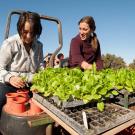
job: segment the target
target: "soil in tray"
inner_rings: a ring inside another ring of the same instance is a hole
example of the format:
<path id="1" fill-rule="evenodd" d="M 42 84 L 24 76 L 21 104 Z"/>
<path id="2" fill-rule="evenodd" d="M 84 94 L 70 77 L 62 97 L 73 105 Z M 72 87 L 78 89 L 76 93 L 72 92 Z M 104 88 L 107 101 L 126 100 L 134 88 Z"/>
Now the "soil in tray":
<path id="1" fill-rule="evenodd" d="M 79 124 L 83 125 L 84 124 L 82 120 L 78 121 L 79 123 Z"/>
<path id="2" fill-rule="evenodd" d="M 91 117 L 90 118 L 90 119 L 95 120 L 97 120 L 98 117 L 97 116 L 93 116 Z"/>
<path id="3" fill-rule="evenodd" d="M 71 110 L 69 109 L 64 109 L 64 113 L 66 114 L 70 114 L 71 112 Z"/>
<path id="4" fill-rule="evenodd" d="M 112 114 L 108 112 L 104 111 L 106 112 L 103 112 L 103 115 L 111 118 Z"/>
<path id="5" fill-rule="evenodd" d="M 134 111 L 135 111 L 135 105 L 131 106 L 129 106 L 129 110 L 130 109 Z"/>
<path id="6" fill-rule="evenodd" d="M 49 103 L 50 102 L 51 104 L 55 104 L 54 103 L 53 99 L 49 98 L 47 99 Z"/>
<path id="7" fill-rule="evenodd" d="M 124 115 L 130 112 L 127 110 L 122 110 L 124 111 L 120 111 L 120 114 Z"/>
<path id="8" fill-rule="evenodd" d="M 104 115 L 102 114 L 98 114 L 96 115 L 100 118 L 104 117 Z"/>
<path id="9" fill-rule="evenodd" d="M 73 113 L 77 112 L 79 110 L 76 108 L 74 108 L 70 111 Z"/>
<path id="10" fill-rule="evenodd" d="M 89 123 L 95 127 L 96 126 L 98 126 L 98 123 L 94 122 Z"/>
<path id="11" fill-rule="evenodd" d="M 135 103 L 135 97 L 129 97 L 129 105 L 131 103 Z"/>
<path id="12" fill-rule="evenodd" d="M 120 110 L 115 106 L 105 106 L 105 110 L 109 112 L 115 111 L 113 112 Z"/>
<path id="13" fill-rule="evenodd" d="M 74 117 L 72 118 L 76 121 L 80 121 L 80 118 L 78 117 Z"/>
<path id="14" fill-rule="evenodd" d="M 110 118 L 106 117 L 104 117 L 104 119 L 106 122 L 110 121 Z"/>
<path id="15" fill-rule="evenodd" d="M 99 122 L 101 127 L 104 127 L 105 126 L 105 122 L 101 120 Z"/>

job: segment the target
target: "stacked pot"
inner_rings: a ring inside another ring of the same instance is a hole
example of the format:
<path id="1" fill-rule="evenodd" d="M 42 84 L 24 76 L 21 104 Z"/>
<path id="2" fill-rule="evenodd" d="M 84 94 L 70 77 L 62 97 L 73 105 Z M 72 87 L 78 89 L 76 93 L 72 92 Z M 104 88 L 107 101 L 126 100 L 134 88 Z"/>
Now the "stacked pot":
<path id="1" fill-rule="evenodd" d="M 18 91 L 14 93 L 7 93 L 6 95 L 7 101 L 4 107 L 4 110 L 9 113 L 11 114 L 22 115 L 34 115 L 43 111 L 35 104 L 33 102 L 31 98 L 29 98 L 29 90 L 23 89 L 18 89 L 20 90 L 16 90 Z"/>

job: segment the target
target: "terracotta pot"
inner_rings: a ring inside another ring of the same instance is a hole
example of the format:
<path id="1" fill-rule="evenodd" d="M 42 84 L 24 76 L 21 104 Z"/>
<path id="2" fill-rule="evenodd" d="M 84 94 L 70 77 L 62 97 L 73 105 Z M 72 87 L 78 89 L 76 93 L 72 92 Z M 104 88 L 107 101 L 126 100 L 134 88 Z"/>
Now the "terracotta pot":
<path id="1" fill-rule="evenodd" d="M 26 98 L 28 102 L 29 97 L 28 92 L 29 94 L 29 90 L 25 89 L 21 89 L 17 90 L 18 95 L 19 95 Z"/>
<path id="2" fill-rule="evenodd" d="M 18 96 L 18 93 L 7 93 L 6 96 L 6 100 L 7 100 L 6 104 L 8 105 L 12 103 L 13 99 Z"/>
<path id="3" fill-rule="evenodd" d="M 18 96 L 14 98 L 12 104 L 12 111 L 15 113 L 21 113 L 25 111 L 26 110 L 25 107 L 25 102 L 27 101 L 26 97 L 22 97 Z"/>
<path id="4" fill-rule="evenodd" d="M 42 112 L 43 110 L 39 107 L 31 100 L 29 100 L 30 106 L 30 113 L 34 115 L 35 114 Z"/>

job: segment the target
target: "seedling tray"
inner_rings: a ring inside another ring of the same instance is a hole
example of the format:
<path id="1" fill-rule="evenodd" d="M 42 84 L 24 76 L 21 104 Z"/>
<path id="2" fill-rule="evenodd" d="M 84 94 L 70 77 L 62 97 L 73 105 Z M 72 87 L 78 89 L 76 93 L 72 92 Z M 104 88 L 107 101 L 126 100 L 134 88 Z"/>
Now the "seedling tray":
<path id="1" fill-rule="evenodd" d="M 131 92 L 130 94 L 127 90 L 121 90 L 120 92 L 119 90 L 119 94 L 120 95 L 116 96 L 115 101 L 116 104 L 123 106 L 127 108 L 128 108 L 135 105 L 135 92 Z"/>
<path id="2" fill-rule="evenodd" d="M 60 100 L 57 96 L 53 96 L 52 98 L 51 96 L 49 100 L 55 104 L 58 104 L 56 105 L 64 109 L 69 108 L 71 108 L 84 105 L 86 104 L 81 100 L 76 100 L 68 102 L 69 101 L 62 101 L 64 102 L 60 101 Z"/>
<path id="3" fill-rule="evenodd" d="M 80 135 L 97 135 L 105 132 L 134 118 L 135 116 L 135 112 L 131 110 L 112 103 L 108 104 L 109 103 L 105 103 L 105 110 L 102 112 L 98 111 L 96 107 L 95 106 L 91 107 L 92 106 L 88 104 L 66 109 L 60 108 L 60 106 L 58 106 L 48 98 L 36 93 L 34 93 L 33 96 L 33 98 L 49 110 L 59 118 L 65 123 L 72 128 Z M 85 125 L 84 127 L 83 115 L 82 117 L 82 112 L 85 112 L 87 120 L 88 128 L 88 130 Z"/>

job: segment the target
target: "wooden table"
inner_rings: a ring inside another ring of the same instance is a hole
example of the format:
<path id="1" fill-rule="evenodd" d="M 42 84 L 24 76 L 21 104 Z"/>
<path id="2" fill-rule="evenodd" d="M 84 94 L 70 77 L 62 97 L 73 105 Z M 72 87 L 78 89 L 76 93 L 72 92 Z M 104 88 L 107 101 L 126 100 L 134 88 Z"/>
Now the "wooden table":
<path id="1" fill-rule="evenodd" d="M 125 129 L 133 125 L 134 123 L 135 125 L 135 119 L 134 119 L 127 121 L 127 122 L 120 125 L 102 134 L 103 135 L 115 135 L 115 134 L 120 132 Z"/>
<path id="2" fill-rule="evenodd" d="M 45 113 L 46 113 L 56 122 L 60 125 L 72 135 L 79 135 L 74 129 L 69 126 L 54 114 L 49 110 L 37 101 L 34 99 L 32 99 L 35 104 L 39 106 L 39 107 L 45 111 Z M 112 129 L 102 134 L 103 135 L 116 135 L 114 134 L 118 133 L 123 130 L 129 127 L 134 124 L 135 124 L 135 119 L 131 119 L 133 120 L 130 120 Z"/>

